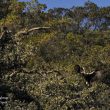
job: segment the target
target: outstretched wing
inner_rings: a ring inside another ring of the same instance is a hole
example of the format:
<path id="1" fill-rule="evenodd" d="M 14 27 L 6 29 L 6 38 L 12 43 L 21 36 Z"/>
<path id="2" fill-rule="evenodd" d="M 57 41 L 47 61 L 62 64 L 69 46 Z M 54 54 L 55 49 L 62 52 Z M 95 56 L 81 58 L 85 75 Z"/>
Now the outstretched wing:
<path id="1" fill-rule="evenodd" d="M 103 77 L 102 78 L 103 74 L 104 76 L 103 71 L 99 70 L 101 71 L 97 71 L 96 74 L 97 79 L 102 79 Z"/>
<path id="2" fill-rule="evenodd" d="M 85 73 L 88 75 L 94 74 L 95 71 L 91 71 L 93 72 Z"/>

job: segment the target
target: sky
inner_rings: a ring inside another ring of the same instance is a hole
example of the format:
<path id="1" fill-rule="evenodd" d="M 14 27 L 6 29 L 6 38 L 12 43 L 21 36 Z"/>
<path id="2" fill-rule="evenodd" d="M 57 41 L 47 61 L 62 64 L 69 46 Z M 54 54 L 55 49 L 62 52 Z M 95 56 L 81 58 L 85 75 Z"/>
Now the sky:
<path id="1" fill-rule="evenodd" d="M 59 7 L 70 8 L 74 6 L 77 6 L 84 5 L 85 2 L 89 0 L 37 0 L 41 3 L 42 3 L 46 4 L 48 9 L 51 8 Z M 99 6 L 110 6 L 110 0 L 91 0 L 91 2 L 93 2 L 97 4 Z M 22 1 L 31 1 L 29 0 L 19 0 Z"/>

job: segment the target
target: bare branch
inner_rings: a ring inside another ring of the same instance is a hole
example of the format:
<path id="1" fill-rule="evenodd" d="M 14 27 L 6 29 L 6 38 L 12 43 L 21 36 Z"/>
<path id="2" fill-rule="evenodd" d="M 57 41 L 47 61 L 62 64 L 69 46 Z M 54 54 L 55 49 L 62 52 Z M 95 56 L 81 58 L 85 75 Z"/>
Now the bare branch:
<path id="1" fill-rule="evenodd" d="M 25 35 L 29 35 L 29 33 L 30 33 L 37 30 L 50 29 L 50 27 L 34 27 L 34 28 L 22 30 L 18 32 L 13 36 L 17 37 L 15 36 Z"/>

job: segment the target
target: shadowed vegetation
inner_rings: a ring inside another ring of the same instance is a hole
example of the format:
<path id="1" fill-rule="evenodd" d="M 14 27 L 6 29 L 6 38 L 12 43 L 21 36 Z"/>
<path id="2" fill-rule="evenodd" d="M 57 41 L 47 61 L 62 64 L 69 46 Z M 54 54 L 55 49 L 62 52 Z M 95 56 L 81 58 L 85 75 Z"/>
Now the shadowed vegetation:
<path id="1" fill-rule="evenodd" d="M 1 0 L 0 3 L 0 21 L 0 26 L 1 30 L 0 35 L 0 97 L 9 97 L 6 100 L 7 103 L 2 103 L 0 98 L 0 109 L 7 110 L 109 110 L 110 108 L 110 30 L 110 7 L 99 7 L 95 4 L 91 2 L 86 2 L 84 6 L 74 7 L 70 9 L 60 8 L 50 9 L 45 12 L 46 6 L 45 4 L 40 4 L 37 0 L 33 0 L 29 2 L 20 2 L 16 0 L 5 0 L 7 1 Z M 95 80 L 89 87 L 86 83 L 86 80 L 79 74 L 74 70 L 74 65 L 79 65 L 85 68 L 87 73 L 90 73 L 91 71 L 98 70 L 102 71 L 102 76 L 100 81 Z M 42 28 L 39 30 L 35 30 L 29 33 L 29 30 L 37 28 L 38 27 Z"/>

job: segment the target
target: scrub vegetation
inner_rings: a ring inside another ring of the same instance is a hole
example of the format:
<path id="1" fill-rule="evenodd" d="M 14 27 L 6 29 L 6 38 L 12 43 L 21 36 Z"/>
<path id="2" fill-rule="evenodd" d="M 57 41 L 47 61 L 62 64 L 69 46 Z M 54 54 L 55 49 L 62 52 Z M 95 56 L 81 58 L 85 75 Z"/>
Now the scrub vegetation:
<path id="1" fill-rule="evenodd" d="M 100 7 L 96 4 L 89 1 L 83 6 L 72 7 L 71 9 L 59 8 L 50 9 L 46 10 L 47 8 L 46 4 L 41 4 L 36 0 L 32 0 L 29 2 L 20 2 L 17 0 L 0 0 L 0 26 L 1 30 L 0 35 L 1 35 L 0 42 L 0 103 L 0 109 L 7 110 L 109 110 L 110 108 L 110 7 Z M 74 69 L 74 65 L 79 65 L 86 68 L 86 72 L 90 72 L 96 69 L 103 71 L 103 74 L 100 81 L 95 80 L 91 85 L 86 84 L 86 80 L 78 73 Z M 28 33 L 27 30 L 35 27 L 48 27 L 50 28 L 36 30 Z M 26 34 L 17 34 L 22 31 L 26 31 Z M 5 100 L 2 99 L 5 98 Z"/>

